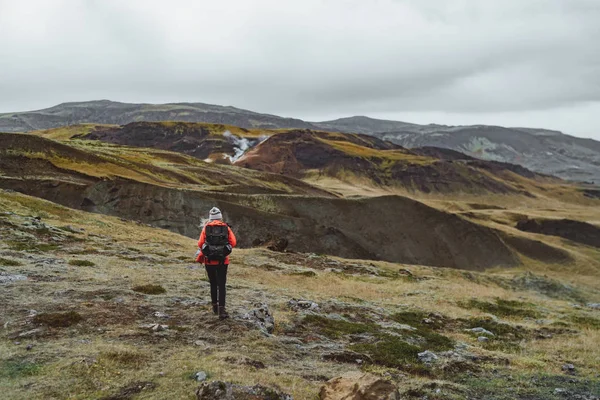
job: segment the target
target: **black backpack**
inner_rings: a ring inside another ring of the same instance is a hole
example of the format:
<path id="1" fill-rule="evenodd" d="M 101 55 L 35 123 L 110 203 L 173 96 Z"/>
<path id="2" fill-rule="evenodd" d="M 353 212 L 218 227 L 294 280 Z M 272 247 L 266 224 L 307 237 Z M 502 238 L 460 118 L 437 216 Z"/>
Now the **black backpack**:
<path id="1" fill-rule="evenodd" d="M 224 224 L 222 225 L 208 225 L 205 227 L 206 241 L 202 248 L 202 252 L 209 261 L 218 261 L 223 262 L 227 256 L 231 253 L 232 248 L 229 242 L 229 238 L 228 225 Z"/>

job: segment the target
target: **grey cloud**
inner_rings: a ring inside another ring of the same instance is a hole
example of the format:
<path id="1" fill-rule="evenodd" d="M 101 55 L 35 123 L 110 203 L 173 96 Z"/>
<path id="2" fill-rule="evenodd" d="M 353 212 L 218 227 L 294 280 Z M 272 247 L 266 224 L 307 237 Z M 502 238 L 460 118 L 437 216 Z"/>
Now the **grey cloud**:
<path id="1" fill-rule="evenodd" d="M 115 0 L 97 1 L 58 0 L 17 2 L 0 0 L 0 111 L 12 111 L 49 106 L 59 102 L 100 98 L 142 102 L 171 101 L 198 101 L 231 105 L 260 111 L 301 117 L 357 114 L 382 115 L 461 115 L 467 120 L 519 114 L 525 122 L 529 114 L 549 128 L 564 121 L 556 117 L 556 110 L 580 109 L 582 113 L 600 101 L 600 51 L 595 41 L 600 37 L 600 3 L 595 0 L 506 0 L 501 2 L 474 0 L 378 0 L 371 2 L 345 0 L 286 2 L 271 0 L 218 2 L 183 0 L 167 2 L 132 0 L 125 2 Z M 590 116 L 588 125 L 575 128 L 580 134 L 593 135 L 600 118 Z"/>

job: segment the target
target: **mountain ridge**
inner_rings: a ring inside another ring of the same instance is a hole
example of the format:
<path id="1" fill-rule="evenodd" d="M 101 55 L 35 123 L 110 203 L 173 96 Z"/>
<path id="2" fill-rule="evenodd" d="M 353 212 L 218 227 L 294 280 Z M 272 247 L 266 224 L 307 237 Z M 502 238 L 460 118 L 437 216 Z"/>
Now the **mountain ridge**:
<path id="1" fill-rule="evenodd" d="M 549 129 L 520 127 L 516 128 L 486 125 L 451 126 L 436 124 L 420 125 L 407 122 L 377 119 L 364 116 L 355 116 L 320 122 L 312 122 L 251 111 L 230 106 L 223 106 L 200 103 L 139 104 L 115 102 L 108 99 L 84 102 L 70 102 L 39 110 L 0 114 L 0 132 L 26 132 L 83 123 L 90 123 L 122 125 L 133 122 L 147 121 L 152 122 L 168 121 L 201 122 L 233 125 L 248 129 L 308 129 L 373 135 L 408 148 L 419 147 L 441 147 L 461 152 L 476 158 L 518 164 L 534 171 L 576 181 L 594 183 L 600 182 L 600 142 L 590 139 L 580 138 Z"/>

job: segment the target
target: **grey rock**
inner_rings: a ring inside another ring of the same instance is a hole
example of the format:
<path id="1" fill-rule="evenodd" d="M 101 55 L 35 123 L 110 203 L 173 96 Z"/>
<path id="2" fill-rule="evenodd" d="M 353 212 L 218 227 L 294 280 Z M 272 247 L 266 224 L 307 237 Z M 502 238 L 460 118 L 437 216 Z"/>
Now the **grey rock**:
<path id="1" fill-rule="evenodd" d="M 157 318 L 167 319 L 171 317 L 170 316 L 166 314 L 159 311 L 157 311 L 153 313 L 153 316 Z"/>
<path id="2" fill-rule="evenodd" d="M 568 391 L 566 389 L 562 388 L 555 388 L 553 393 L 556 395 L 560 394 L 564 394 Z"/>
<path id="3" fill-rule="evenodd" d="M 489 338 L 484 336 L 481 336 L 476 339 L 480 342 L 488 342 L 489 340 Z"/>
<path id="4" fill-rule="evenodd" d="M 480 334 L 493 337 L 496 335 L 482 327 L 475 327 L 477 328 L 467 329 L 465 330 L 474 333 Z"/>
<path id="5" fill-rule="evenodd" d="M 25 338 L 34 336 L 42 332 L 42 328 L 37 328 L 35 329 L 23 332 L 17 335 L 17 337 L 21 338 Z"/>
<path id="6" fill-rule="evenodd" d="M 195 373 L 194 378 L 196 381 L 200 382 L 204 382 L 207 378 L 207 374 L 203 371 L 199 371 Z"/>
<path id="7" fill-rule="evenodd" d="M 600 303 L 589 303 L 588 302 L 587 307 L 594 309 L 600 310 Z"/>
<path id="8" fill-rule="evenodd" d="M 427 364 L 430 364 L 436 362 L 439 358 L 436 354 L 428 350 L 417 354 L 420 362 Z"/>
<path id="9" fill-rule="evenodd" d="M 562 365 L 562 371 L 563 371 L 568 374 L 573 375 L 576 373 L 576 369 L 574 365 L 569 363 Z"/>
<path id="10" fill-rule="evenodd" d="M 288 307 L 294 311 L 305 310 L 311 311 L 315 311 L 319 310 L 319 305 L 315 302 L 308 300 L 303 300 L 293 299 L 288 302 Z"/>
<path id="11" fill-rule="evenodd" d="M 376 324 L 383 328 L 388 329 L 393 329 L 409 331 L 416 331 L 416 328 L 406 324 L 396 323 L 398 322 L 393 322 L 381 321 Z"/>
<path id="12" fill-rule="evenodd" d="M 248 321 L 253 325 L 266 334 L 270 334 L 274 331 L 275 323 L 274 318 L 269 309 L 268 304 L 260 303 L 255 306 L 256 308 L 251 310 L 247 313 L 243 314 L 242 319 Z"/>
<path id="13" fill-rule="evenodd" d="M 0 271 L 0 284 L 8 284 L 14 282 L 20 281 L 27 280 L 27 276 L 19 274 L 9 274 L 1 273 Z"/>

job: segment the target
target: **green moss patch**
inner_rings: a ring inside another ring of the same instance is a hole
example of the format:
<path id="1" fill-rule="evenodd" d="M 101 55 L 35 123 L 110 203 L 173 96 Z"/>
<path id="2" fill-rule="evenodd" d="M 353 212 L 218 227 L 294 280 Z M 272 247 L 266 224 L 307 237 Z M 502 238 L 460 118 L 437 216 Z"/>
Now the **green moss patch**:
<path id="1" fill-rule="evenodd" d="M 507 339 L 524 339 L 527 333 L 526 329 L 520 326 L 515 326 L 503 323 L 501 323 L 489 318 L 474 318 L 463 321 L 465 329 L 481 327 L 493 333 L 497 337 Z"/>
<path id="2" fill-rule="evenodd" d="M 0 360 L 0 378 L 13 379 L 30 376 L 36 375 L 41 369 L 41 365 L 37 363 L 30 361 L 22 359 L 8 359 L 6 360 Z"/>
<path id="3" fill-rule="evenodd" d="M 76 259 L 75 260 L 71 260 L 67 263 L 70 265 L 75 266 L 95 266 L 95 263 L 91 262 L 92 261 Z"/>
<path id="4" fill-rule="evenodd" d="M 577 314 L 579 315 L 575 315 L 571 316 L 570 320 L 574 323 L 582 327 L 594 329 L 600 329 L 600 319 L 595 318 L 587 315 L 581 314 Z"/>
<path id="5" fill-rule="evenodd" d="M 18 261 L 13 260 L 0 257 L 0 266 L 20 266 L 23 264 Z"/>
<path id="6" fill-rule="evenodd" d="M 16 251 L 37 252 L 47 252 L 56 250 L 60 247 L 56 244 L 48 243 L 40 243 L 32 241 L 13 241 L 8 243 L 11 249 Z"/>
<path id="7" fill-rule="evenodd" d="M 454 341 L 447 337 L 437 333 L 433 330 L 442 328 L 445 324 L 443 320 L 438 318 L 430 318 L 430 314 L 420 311 L 407 311 L 392 315 L 392 320 L 399 323 L 409 325 L 417 330 L 409 334 L 409 336 L 423 342 L 421 346 L 424 350 L 441 351 L 452 349 L 454 346 Z M 423 322 L 427 319 L 428 323 Z"/>
<path id="8" fill-rule="evenodd" d="M 311 326 L 312 328 L 316 328 L 319 332 L 328 337 L 333 338 L 339 338 L 345 335 L 351 334 L 374 333 L 378 332 L 379 328 L 375 325 L 352 322 L 342 320 L 332 319 L 316 315 L 308 315 L 302 320 L 303 324 Z"/>
<path id="9" fill-rule="evenodd" d="M 292 272 L 288 275 L 296 276 L 311 277 L 316 277 L 317 275 L 316 271 L 308 270 L 306 271 L 298 271 Z"/>
<path id="10" fill-rule="evenodd" d="M 83 320 L 83 317 L 78 313 L 74 311 L 68 311 L 70 312 L 54 313 L 45 313 L 37 314 L 33 319 L 33 323 L 40 324 L 52 327 L 68 327 L 78 323 Z"/>
<path id="11" fill-rule="evenodd" d="M 541 313 L 533 309 L 534 305 L 529 303 L 511 300 L 507 300 L 498 298 L 495 303 L 486 302 L 475 299 L 471 299 L 465 303 L 460 303 L 459 305 L 465 308 L 476 309 L 498 316 L 507 317 L 522 317 L 537 318 L 541 317 Z"/>
<path id="12" fill-rule="evenodd" d="M 369 355 L 375 364 L 377 364 L 393 368 L 397 368 L 405 370 L 410 369 L 410 372 L 420 374 L 428 374 L 428 369 L 417 366 L 418 360 L 418 353 L 422 350 L 418 347 L 405 342 L 402 338 L 391 335 L 383 334 L 378 337 L 378 341 L 371 343 L 363 343 L 350 346 L 351 350 Z"/>
<path id="13" fill-rule="evenodd" d="M 145 285 L 139 285 L 132 288 L 133 291 L 146 294 L 152 295 L 156 295 L 166 293 L 166 289 L 160 285 L 152 284 L 147 284 Z"/>

